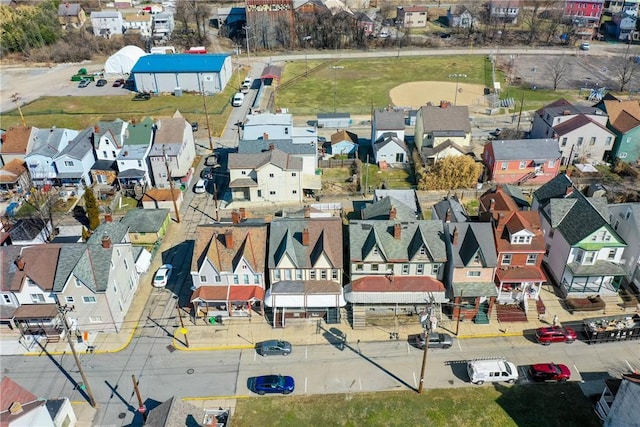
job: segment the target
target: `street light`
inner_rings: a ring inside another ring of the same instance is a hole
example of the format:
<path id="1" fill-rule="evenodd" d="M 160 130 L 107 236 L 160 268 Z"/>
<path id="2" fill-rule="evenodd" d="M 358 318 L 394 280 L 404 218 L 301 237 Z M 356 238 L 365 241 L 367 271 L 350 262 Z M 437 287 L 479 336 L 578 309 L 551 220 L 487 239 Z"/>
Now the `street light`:
<path id="1" fill-rule="evenodd" d="M 306 35 L 308 36 L 303 37 L 305 52 L 305 77 L 308 76 L 308 54 L 307 49 L 308 45 L 308 41 L 311 40 L 311 36 L 310 35 Z"/>
<path id="2" fill-rule="evenodd" d="M 455 78 L 456 80 L 456 84 L 454 102 L 454 106 L 456 106 L 457 102 L 457 97 L 459 90 L 459 79 L 461 78 L 465 78 L 468 76 L 465 74 L 461 74 L 455 73 L 449 75 L 449 78 Z"/>
<path id="3" fill-rule="evenodd" d="M 248 64 L 250 67 L 250 60 L 249 41 L 249 31 L 251 28 L 251 26 L 243 26 L 244 31 L 245 29 L 246 48 L 247 50 Z"/>
<path id="4" fill-rule="evenodd" d="M 337 71 L 338 69 L 342 69 L 345 67 L 341 66 L 331 66 L 331 67 L 334 71 L 334 113 L 336 113 L 337 99 Z"/>

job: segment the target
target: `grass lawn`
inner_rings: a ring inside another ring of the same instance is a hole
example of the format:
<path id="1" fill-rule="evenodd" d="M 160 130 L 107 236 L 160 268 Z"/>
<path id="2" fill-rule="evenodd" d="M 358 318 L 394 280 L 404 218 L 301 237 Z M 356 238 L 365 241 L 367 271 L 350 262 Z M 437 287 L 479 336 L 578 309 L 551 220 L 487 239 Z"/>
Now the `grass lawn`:
<path id="1" fill-rule="evenodd" d="M 389 168 L 381 171 L 378 165 L 372 164 L 367 165 L 362 163 L 362 186 L 368 185 L 372 190 L 379 188 L 384 184 L 386 188 L 401 189 L 406 189 L 410 188 L 414 185 L 412 175 L 409 169 L 397 168 Z M 352 184 L 346 181 L 352 176 L 351 169 L 347 167 L 341 168 L 324 168 L 322 171 L 323 193 L 328 194 L 332 194 L 336 192 L 350 191 L 348 189 Z"/>
<path id="2" fill-rule="evenodd" d="M 455 73 L 468 75 L 464 83 L 477 84 L 491 87 L 491 62 L 483 55 L 404 57 L 396 58 L 341 59 L 333 61 L 308 60 L 308 76 L 304 76 L 307 64 L 304 60 L 288 62 L 283 72 L 282 84 L 293 79 L 297 79 L 293 84 L 278 91 L 276 101 L 278 107 L 288 108 L 291 113 L 299 115 L 314 115 L 318 113 L 333 113 L 334 97 L 337 112 L 349 112 L 353 114 L 370 114 L 372 108 L 379 108 L 390 104 L 389 90 L 401 84 L 416 81 L 451 81 L 449 75 Z M 555 91 L 535 90 L 511 86 L 508 91 L 508 97 L 512 97 L 517 103 L 517 110 L 524 92 L 524 100 L 523 111 L 534 110 L 558 98 L 577 99 L 578 91 Z M 498 80 L 504 83 L 504 73 L 497 71 Z M 507 92 L 503 91 L 503 97 L 507 97 Z M 330 68 L 335 66 L 344 68 Z"/>
<path id="3" fill-rule="evenodd" d="M 372 393 L 250 398 L 238 400 L 232 422 L 234 427 L 257 426 L 297 427 L 302 426 L 426 426 L 487 427 L 530 426 L 595 427 L 600 425 L 588 399 L 582 393 L 576 383 L 562 384 L 538 384 L 509 387 L 498 385 L 494 387 L 475 387 L 435 390 L 428 390 L 422 395 L 408 391 Z"/>

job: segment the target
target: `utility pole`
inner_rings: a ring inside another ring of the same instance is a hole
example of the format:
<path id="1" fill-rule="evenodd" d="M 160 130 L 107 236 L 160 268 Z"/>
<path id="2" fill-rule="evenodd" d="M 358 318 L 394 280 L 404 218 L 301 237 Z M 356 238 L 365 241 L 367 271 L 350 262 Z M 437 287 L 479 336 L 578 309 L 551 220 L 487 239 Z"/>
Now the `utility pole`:
<path id="1" fill-rule="evenodd" d="M 184 336 L 185 340 L 185 344 L 187 348 L 189 348 L 189 344 L 187 335 L 187 331 L 184 325 L 182 314 L 182 313 L 179 306 L 179 303 L 176 299 L 176 307 L 178 314 L 180 322 L 181 327 L 181 331 Z"/>
<path id="2" fill-rule="evenodd" d="M 247 50 L 248 66 L 251 67 L 250 55 L 249 44 L 249 31 L 251 28 L 251 26 L 244 26 L 243 29 L 245 30 L 246 48 Z"/>
<path id="3" fill-rule="evenodd" d="M 213 152 L 214 149 L 213 146 L 211 131 L 209 122 L 209 118 L 207 106 L 206 96 L 205 92 L 204 81 L 202 80 L 203 76 L 202 75 L 200 76 L 202 87 L 202 91 L 203 101 L 205 113 L 205 117 L 208 135 L 209 145 L 210 150 Z M 179 219 L 178 222 L 180 222 Z"/>
<path id="4" fill-rule="evenodd" d="M 15 101 L 20 116 L 23 127 L 26 127 L 26 123 L 22 112 L 21 107 L 19 102 L 21 98 L 20 98 L 18 93 L 15 93 L 11 95 L 11 98 L 14 103 Z"/>
<path id="5" fill-rule="evenodd" d="M 135 377 L 135 375 L 132 375 L 132 378 L 134 390 L 139 404 L 138 411 L 143 417 L 144 421 L 146 422 L 148 414 L 146 408 L 143 401 L 142 400 L 140 392 L 138 387 L 138 383 Z"/>
<path id="6" fill-rule="evenodd" d="M 70 347 L 78 369 L 82 379 L 82 383 L 77 387 L 86 393 L 88 397 L 90 405 L 94 408 L 96 408 L 97 404 L 94 397 L 85 374 L 77 353 L 75 347 L 67 321 L 66 314 L 67 312 L 72 311 L 75 307 L 61 306 L 57 301 L 57 307 L 59 312 L 62 316 L 63 324 L 68 343 Z"/>
<path id="7" fill-rule="evenodd" d="M 418 394 L 422 394 L 426 369 L 428 352 L 429 336 L 431 326 L 431 322 L 430 322 L 432 314 L 432 307 L 431 303 L 427 309 L 426 320 L 423 321 L 423 325 L 425 330 L 425 344 L 423 352 L 423 356 L 422 361 L 420 378 L 418 390 Z"/>
<path id="8" fill-rule="evenodd" d="M 458 309 L 456 327 L 456 334 L 455 332 L 456 338 L 459 334 L 459 327 L 461 318 L 462 298 L 463 294 L 463 290 L 461 290 L 460 293 L 460 302 L 458 305 Z"/>
<path id="9" fill-rule="evenodd" d="M 174 185 L 173 180 L 169 166 L 168 162 L 168 158 L 166 154 L 166 147 L 164 143 L 162 148 L 163 152 L 164 161 L 167 172 L 170 188 L 173 205 L 176 216 L 176 222 L 180 224 L 180 219 L 179 212 L 176 201 L 174 195 Z"/>

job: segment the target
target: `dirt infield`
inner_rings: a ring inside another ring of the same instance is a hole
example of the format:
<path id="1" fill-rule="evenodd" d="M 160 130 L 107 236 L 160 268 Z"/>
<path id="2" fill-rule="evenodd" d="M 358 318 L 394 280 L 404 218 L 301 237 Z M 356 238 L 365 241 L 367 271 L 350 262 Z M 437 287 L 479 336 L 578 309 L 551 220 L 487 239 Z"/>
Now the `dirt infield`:
<path id="1" fill-rule="evenodd" d="M 464 105 L 472 107 L 485 107 L 484 86 L 480 85 L 462 83 L 458 83 L 458 92 L 456 97 L 456 82 L 437 82 L 421 81 L 419 82 L 410 82 L 399 85 L 390 90 L 390 96 L 394 105 L 398 107 L 408 107 L 416 109 L 430 102 L 435 105 L 439 105 L 440 101 L 444 100 L 459 105 Z"/>

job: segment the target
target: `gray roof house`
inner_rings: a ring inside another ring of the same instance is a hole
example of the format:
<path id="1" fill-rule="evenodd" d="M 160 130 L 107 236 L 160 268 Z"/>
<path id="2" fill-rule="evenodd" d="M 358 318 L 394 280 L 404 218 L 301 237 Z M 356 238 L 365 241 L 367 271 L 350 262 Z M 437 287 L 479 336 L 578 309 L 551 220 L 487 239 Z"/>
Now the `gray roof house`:
<path id="1" fill-rule="evenodd" d="M 389 220 L 412 221 L 417 219 L 415 211 L 400 201 L 390 196 L 386 196 L 364 207 L 360 212 L 362 220 Z"/>
<path id="2" fill-rule="evenodd" d="M 145 245 L 155 244 L 159 240 L 165 235 L 168 226 L 171 220 L 169 209 L 133 209 L 128 211 L 124 218 L 119 221 L 127 227 L 130 240 L 134 245 L 140 244 Z"/>
<path id="3" fill-rule="evenodd" d="M 37 218 L 26 218 L 20 219 L 9 229 L 10 238 L 13 245 L 28 245 L 39 244 L 48 242 L 52 232 L 52 226 L 50 222 Z"/>
<path id="4" fill-rule="evenodd" d="M 373 201 L 378 201 L 388 196 L 394 199 L 399 201 L 408 207 L 413 211 L 416 216 L 420 214 L 420 208 L 417 202 L 417 198 L 416 191 L 412 189 L 374 189 L 374 196 Z"/>
<path id="5" fill-rule="evenodd" d="M 431 211 L 431 219 L 436 220 L 440 220 L 446 222 L 466 222 L 469 220 L 469 216 L 466 210 L 455 195 L 446 197 L 432 206 Z"/>
<path id="6" fill-rule="evenodd" d="M 57 172 L 57 180 L 60 185 L 71 187 L 77 194 L 82 194 L 84 186 L 89 186 L 92 184 L 90 171 L 95 162 L 95 157 L 93 147 L 93 127 L 88 127 L 81 131 L 55 158 L 54 162 Z"/>
<path id="7" fill-rule="evenodd" d="M 627 282 L 631 285 L 629 291 L 634 294 L 640 294 L 640 202 L 633 203 L 611 204 L 608 207 L 610 213 L 609 222 L 620 236 L 624 239 L 628 246 L 624 250 L 622 259 L 624 260 L 623 265 L 628 274 Z"/>
<path id="8" fill-rule="evenodd" d="M 398 139 L 404 141 L 405 135 L 405 122 L 404 111 L 399 109 L 383 109 L 374 111 L 371 126 L 372 127 L 371 142 L 373 144 L 380 139 L 384 134 L 395 133 Z"/>
<path id="9" fill-rule="evenodd" d="M 314 174 L 318 166 L 318 156 L 316 143 L 297 143 L 292 139 L 265 139 L 247 140 L 243 139 L 238 141 L 238 154 L 254 154 L 266 152 L 274 148 L 287 154 L 301 158 L 303 161 L 303 171 L 307 174 Z"/>
<path id="10" fill-rule="evenodd" d="M 156 121 L 156 130 L 153 144 L 148 154 L 148 158 L 151 170 L 152 180 L 156 188 L 169 188 L 169 171 L 175 187 L 179 187 L 181 183 L 187 182 L 193 170 L 192 166 L 196 156 L 194 136 L 191 125 L 177 110 L 172 118 L 161 118 Z"/>
<path id="11" fill-rule="evenodd" d="M 410 151 L 407 144 L 394 133 L 390 132 L 382 135 L 373 145 L 373 149 L 374 159 L 376 163 L 381 164 L 385 163 L 392 166 L 402 166 L 408 164 Z"/>
<path id="12" fill-rule="evenodd" d="M 471 146 L 471 128 L 470 124 L 469 111 L 467 106 L 452 106 L 449 102 L 443 101 L 439 106 L 427 105 L 420 108 L 416 116 L 415 137 L 415 144 L 417 149 L 421 151 L 423 147 L 432 147 L 434 148 L 448 140 L 463 148 Z"/>
<path id="13" fill-rule="evenodd" d="M 62 150 L 64 150 L 72 140 L 78 136 L 79 131 L 61 128 L 52 128 L 50 129 L 38 129 L 33 138 L 33 145 L 31 149 L 25 156 L 25 160 L 32 180 L 34 184 L 40 186 L 51 182 L 58 175 L 54 164 L 54 160 Z"/>

